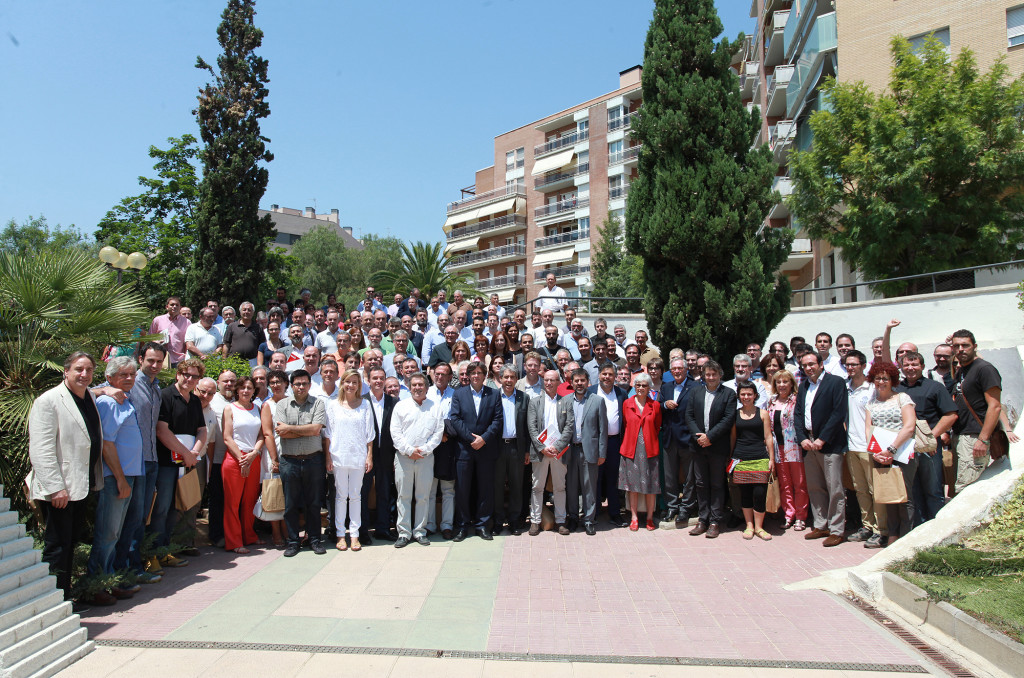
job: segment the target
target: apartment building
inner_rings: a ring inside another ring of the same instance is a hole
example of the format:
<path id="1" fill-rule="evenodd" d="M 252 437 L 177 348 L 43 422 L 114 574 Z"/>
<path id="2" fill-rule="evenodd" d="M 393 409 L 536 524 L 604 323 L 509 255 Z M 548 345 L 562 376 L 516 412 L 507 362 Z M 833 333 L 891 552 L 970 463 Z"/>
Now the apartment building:
<path id="1" fill-rule="evenodd" d="M 807 121 L 812 113 L 830 105 L 818 95 L 822 80 L 832 74 L 842 81 L 862 81 L 875 90 L 885 89 L 891 76 L 890 40 L 899 34 L 920 45 L 928 35 L 934 35 L 954 54 L 968 46 L 975 54 L 980 69 L 988 69 L 997 57 L 1004 56 L 1013 76 L 1021 75 L 1024 65 L 1024 4 L 1021 0 L 751 0 L 750 16 L 758 21 L 735 65 L 740 75 L 741 91 L 748 108 L 759 106 L 763 124 L 755 143 L 769 143 L 779 167 L 774 186 L 784 198 L 793 192 L 787 164 L 790 150 L 810 148 L 814 138 Z M 791 255 L 782 268 L 796 289 L 815 289 L 858 282 L 862 279 L 844 263 L 841 252 L 833 250 L 825 241 L 811 241 L 783 202 L 770 211 L 764 227 L 792 227 L 796 233 Z M 806 295 L 809 304 L 847 303 L 869 294 L 866 286 Z"/>
<path id="2" fill-rule="evenodd" d="M 571 297 L 587 296 L 592 286 L 590 266 L 592 245 L 599 237 L 598 229 L 610 213 L 623 219 L 629 184 L 635 175 L 639 147 L 629 136 L 631 116 L 641 105 L 640 66 L 620 72 L 619 89 L 494 137 L 493 164 L 476 172 L 473 185 L 462 190 L 462 198 L 448 204 L 443 228 L 447 241 L 445 253 L 452 256 L 448 269 L 474 274 L 481 292 L 498 294 L 502 302 L 520 303 L 536 297 L 550 272 Z"/>
<path id="3" fill-rule="evenodd" d="M 307 207 L 303 210 L 283 207 L 273 203 L 270 210 L 259 209 L 257 215 L 261 218 L 268 213 L 278 233 L 273 245 L 290 251 L 292 245 L 316 226 L 327 226 L 333 230 L 342 238 L 346 247 L 359 250 L 363 249 L 363 244 L 354 237 L 352 227 L 340 226 L 340 214 L 338 209 L 331 209 L 329 213 L 317 214 L 315 208 Z"/>

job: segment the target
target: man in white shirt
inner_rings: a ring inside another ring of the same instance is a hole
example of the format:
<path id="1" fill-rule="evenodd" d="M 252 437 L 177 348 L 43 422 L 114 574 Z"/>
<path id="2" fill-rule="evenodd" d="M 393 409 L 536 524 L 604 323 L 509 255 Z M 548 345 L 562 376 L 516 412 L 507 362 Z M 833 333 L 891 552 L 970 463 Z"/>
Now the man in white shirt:
<path id="1" fill-rule="evenodd" d="M 500 303 L 499 295 L 496 293 L 492 293 L 489 298 L 490 298 L 490 303 L 494 308 L 499 320 L 506 316 L 506 310 Z"/>
<path id="2" fill-rule="evenodd" d="M 210 458 L 211 467 L 207 487 L 209 503 L 209 539 L 214 546 L 221 548 L 224 544 L 223 521 L 223 509 L 224 495 L 221 468 L 226 452 L 222 429 L 219 425 L 215 434 L 208 430 L 208 440 L 214 444 Z M 218 423 L 222 422 L 223 411 L 234 399 L 234 392 L 237 376 L 233 371 L 225 370 L 218 376 L 216 381 L 217 393 L 213 395 L 208 406 Z"/>
<path id="3" fill-rule="evenodd" d="M 751 381 L 752 362 L 750 358 L 746 353 L 735 355 L 733 360 L 734 374 L 734 378 L 722 384 L 738 394 L 738 383 Z M 767 406 L 769 397 L 765 388 L 760 381 L 754 381 L 753 383 L 757 389 L 758 395 L 756 402 L 756 406 L 763 409 Z M 737 401 L 737 408 L 742 407 Z"/>
<path id="4" fill-rule="evenodd" d="M 426 377 L 417 371 L 410 379 L 411 397 L 396 404 L 391 419 L 391 432 L 396 453 L 395 460 L 395 477 L 398 494 L 397 507 L 398 538 L 395 543 L 396 548 L 406 547 L 412 538 L 425 547 L 430 544 L 426 534 L 428 508 L 432 505 L 430 494 L 433 478 L 434 458 L 432 454 L 441 441 L 444 431 L 440 404 L 426 397 L 427 390 Z M 415 493 L 415 527 L 411 522 L 412 501 Z"/>
<path id="5" fill-rule="evenodd" d="M 537 296 L 537 302 L 540 306 L 542 310 L 546 309 L 561 312 L 567 307 L 566 294 L 563 288 L 556 285 L 556 276 L 552 273 L 548 273 L 546 277 L 546 287 L 539 292 Z"/>
<path id="6" fill-rule="evenodd" d="M 539 397 L 543 392 L 543 385 L 540 375 L 542 364 L 542 356 L 532 351 L 526 354 L 524 358 L 524 377 L 519 380 L 516 384 L 516 388 L 531 397 Z"/>
<path id="7" fill-rule="evenodd" d="M 822 361 L 824 372 L 838 376 L 844 379 L 846 378 L 845 370 L 841 364 L 840 358 L 830 353 L 833 343 L 832 336 L 827 332 L 819 332 L 815 338 L 815 348 Z"/>
<path id="8" fill-rule="evenodd" d="M 340 390 L 337 386 L 337 381 L 339 377 L 339 367 L 336 361 L 331 359 L 327 359 L 319 363 L 318 383 L 311 385 L 309 391 L 309 396 L 322 399 L 326 408 L 335 400 L 339 397 Z"/>
<path id="9" fill-rule="evenodd" d="M 856 532 L 848 537 L 849 541 L 857 542 L 864 541 L 866 548 L 881 548 L 887 536 L 887 518 L 885 505 L 874 505 L 872 481 L 873 456 L 867 451 L 866 428 L 866 407 L 875 395 L 874 386 L 865 377 L 866 356 L 856 349 L 847 351 L 845 358 L 845 370 L 849 376 L 846 382 L 848 397 L 847 432 L 849 449 L 846 455 L 846 461 L 854 487 L 861 513 L 862 527 Z"/>
<path id="10" fill-rule="evenodd" d="M 421 365 L 429 365 L 432 351 L 435 346 L 446 343 L 443 330 L 449 325 L 449 316 L 443 312 L 436 317 L 437 322 L 440 324 L 430 328 L 424 335 L 421 352 L 420 353 Z"/>
<path id="11" fill-rule="evenodd" d="M 530 456 L 533 472 L 530 537 L 540 534 L 544 490 L 549 472 L 551 476 L 555 519 L 559 534 L 566 535 L 571 533 L 566 524 L 566 486 L 567 464 L 564 455 L 575 433 L 574 415 L 571 398 L 560 399 L 557 392 L 561 379 L 558 370 L 549 370 L 543 374 L 544 394 L 531 400 L 528 407 L 527 423 L 531 444 Z"/>
<path id="12" fill-rule="evenodd" d="M 534 343 L 536 347 L 544 344 L 546 340 L 546 329 L 553 326 L 557 331 L 558 342 L 560 346 L 563 333 L 561 329 L 554 325 L 554 313 L 549 309 L 542 309 L 540 314 L 541 320 L 541 324 L 529 331 L 534 336 Z"/>
<path id="13" fill-rule="evenodd" d="M 221 332 L 214 324 L 216 315 L 213 309 L 208 306 L 200 310 L 199 322 L 189 326 L 185 333 L 185 346 L 187 353 L 204 361 L 210 355 L 220 352 L 223 341 Z"/>

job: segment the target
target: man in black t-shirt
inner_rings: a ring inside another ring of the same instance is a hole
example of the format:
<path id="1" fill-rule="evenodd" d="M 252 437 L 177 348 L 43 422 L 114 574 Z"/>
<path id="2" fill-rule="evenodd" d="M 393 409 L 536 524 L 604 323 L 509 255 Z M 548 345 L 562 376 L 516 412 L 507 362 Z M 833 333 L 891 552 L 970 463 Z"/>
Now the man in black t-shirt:
<path id="1" fill-rule="evenodd" d="M 976 357 L 977 345 L 973 333 L 963 328 L 952 335 L 952 345 L 959 364 L 950 392 L 958 408 L 958 421 L 954 427 L 957 476 L 954 491 L 959 492 L 979 478 L 991 459 L 989 449 L 991 438 L 998 425 L 1001 408 L 1001 378 L 998 370 L 988 362 Z"/>

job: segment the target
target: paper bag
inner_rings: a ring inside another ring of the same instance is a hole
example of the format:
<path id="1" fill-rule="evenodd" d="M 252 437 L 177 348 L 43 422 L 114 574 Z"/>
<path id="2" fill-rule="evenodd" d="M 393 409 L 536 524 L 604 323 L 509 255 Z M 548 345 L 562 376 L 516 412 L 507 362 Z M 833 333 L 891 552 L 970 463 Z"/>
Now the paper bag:
<path id="1" fill-rule="evenodd" d="M 906 503 L 908 499 L 902 472 L 898 466 L 876 466 L 872 468 L 873 499 L 876 504 L 899 504 Z"/>
<path id="2" fill-rule="evenodd" d="M 193 468 L 188 470 L 185 474 L 178 479 L 175 494 L 175 508 L 182 513 L 190 510 L 200 503 L 202 495 L 197 471 Z"/>
<path id="3" fill-rule="evenodd" d="M 282 481 L 278 475 L 262 481 L 262 490 L 261 497 L 263 510 L 269 513 L 283 512 L 285 509 L 285 501 Z"/>
<path id="4" fill-rule="evenodd" d="M 781 496 L 780 483 L 778 477 L 772 474 L 767 488 L 765 513 L 776 513 L 781 507 Z"/>

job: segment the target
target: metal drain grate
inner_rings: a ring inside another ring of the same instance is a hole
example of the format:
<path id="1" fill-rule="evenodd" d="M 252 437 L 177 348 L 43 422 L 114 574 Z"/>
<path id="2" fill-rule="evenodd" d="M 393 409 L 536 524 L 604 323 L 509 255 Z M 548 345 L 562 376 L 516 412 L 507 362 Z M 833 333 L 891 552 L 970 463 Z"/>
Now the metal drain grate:
<path id="1" fill-rule="evenodd" d="M 856 596 L 846 596 L 847 600 L 854 605 L 865 614 L 922 654 L 952 676 L 959 678 L 976 678 L 975 674 L 965 668 L 913 634 L 905 629 L 871 605 Z"/>
<path id="2" fill-rule="evenodd" d="M 265 651 L 284 651 L 329 654 L 363 654 L 445 659 L 458 658 L 500 661 L 596 663 L 756 668 L 772 668 L 812 670 L 868 671 L 898 673 L 927 674 L 928 670 L 919 665 L 905 664 L 857 663 L 688 657 L 610 656 L 574 654 L 540 654 L 455 650 L 317 645 L 230 642 L 115 639 L 95 639 L 96 645 L 114 647 L 178 649 L 203 649 Z M 959 675 L 972 676 L 968 673 Z"/>

